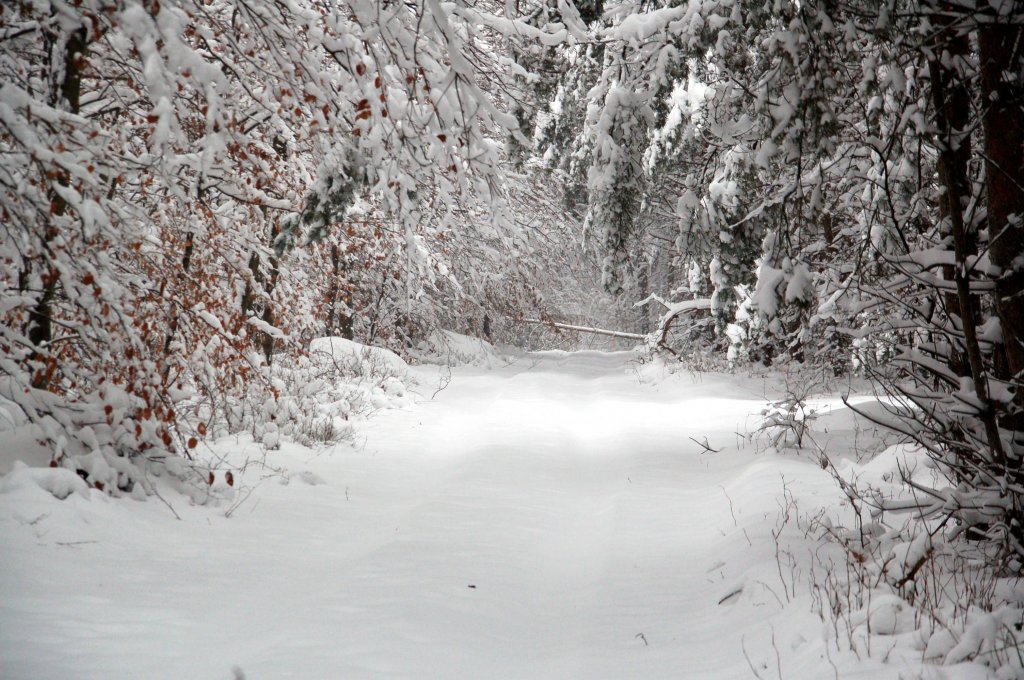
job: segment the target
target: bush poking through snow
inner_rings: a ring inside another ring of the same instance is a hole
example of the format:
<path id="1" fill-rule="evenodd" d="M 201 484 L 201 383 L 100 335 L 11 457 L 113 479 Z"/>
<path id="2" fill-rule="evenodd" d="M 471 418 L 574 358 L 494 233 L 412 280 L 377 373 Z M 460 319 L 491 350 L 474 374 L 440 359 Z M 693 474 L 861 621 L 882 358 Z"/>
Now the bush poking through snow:
<path id="1" fill-rule="evenodd" d="M 909 483 L 915 475 L 906 468 L 906 457 L 897 476 L 886 473 L 878 483 L 853 480 L 824 459 L 846 496 L 852 522 L 847 526 L 835 524 L 823 514 L 812 519 L 809 531 L 817 532 L 824 544 L 814 554 L 810 580 L 818 614 L 832 629 L 834 642 L 867 657 L 877 652 L 882 637 L 897 640 L 897 644 L 919 653 L 924 662 L 947 665 L 971 662 L 992 668 L 997 678 L 1016 678 L 1024 676 L 1024 599 L 1020 594 L 1019 566 L 993 555 L 991 543 L 962 541 L 947 525 L 948 519 L 926 520 L 885 509 L 917 493 Z M 900 448 L 895 446 L 881 455 L 890 457 Z"/>
<path id="2" fill-rule="evenodd" d="M 77 492 L 87 494 L 89 487 L 81 477 L 70 470 L 59 468 L 31 468 L 20 461 L 15 461 L 12 471 L 0 479 L 0 493 L 6 493 L 18 488 L 28 485 L 37 486 L 57 498 L 62 500 Z"/>
<path id="3" fill-rule="evenodd" d="M 469 365 L 493 367 L 504 363 L 493 345 L 483 339 L 446 330 L 431 333 L 413 353 L 414 359 L 421 362 L 451 366 Z"/>
<path id="4" fill-rule="evenodd" d="M 191 458 L 150 452 L 123 454 L 101 447 L 89 448 L 68 444 L 58 450 L 47 469 L 32 473 L 38 485 L 62 499 L 80 488 L 92 487 L 113 496 L 129 495 L 140 500 L 156 493 L 156 481 L 201 504 L 218 499 L 233 499 L 236 493 L 231 471 L 212 473 L 195 455 L 201 437 L 219 437 L 248 431 L 266 452 L 276 450 L 285 439 L 310 447 L 325 446 L 352 439 L 354 421 L 379 409 L 409 403 L 407 364 L 394 353 L 339 338 L 322 338 L 314 341 L 308 354 L 279 354 L 272 366 L 260 366 L 261 376 L 269 389 L 237 394 L 225 393 L 215 402 L 208 396 L 187 398 L 178 403 L 176 421 L 170 424 L 179 435 Z M 18 434 L 34 425 L 22 423 L 11 429 Z M 90 436 L 88 429 L 78 437 L 87 441 Z M 7 420 L 22 422 L 17 412 Z"/>
<path id="5" fill-rule="evenodd" d="M 348 440 L 354 435 L 352 421 L 379 409 L 408 403 L 408 365 L 390 350 L 363 345 L 340 337 L 325 337 L 311 342 L 308 354 L 280 357 L 267 374 L 274 385 L 276 397 L 257 403 L 241 402 L 230 412 L 239 418 L 234 423 L 230 417 L 224 424 L 230 432 L 247 430 L 269 450 L 277 449 L 283 437 L 306 446 L 324 446 Z"/>
<path id="6" fill-rule="evenodd" d="M 785 398 L 772 402 L 760 412 L 763 419 L 757 431 L 766 437 L 769 445 L 777 449 L 786 448 L 804 448 L 805 437 L 809 437 L 809 430 L 817 416 L 816 410 L 808 406 L 807 401 L 815 386 L 810 382 L 799 383 L 787 381 Z"/>

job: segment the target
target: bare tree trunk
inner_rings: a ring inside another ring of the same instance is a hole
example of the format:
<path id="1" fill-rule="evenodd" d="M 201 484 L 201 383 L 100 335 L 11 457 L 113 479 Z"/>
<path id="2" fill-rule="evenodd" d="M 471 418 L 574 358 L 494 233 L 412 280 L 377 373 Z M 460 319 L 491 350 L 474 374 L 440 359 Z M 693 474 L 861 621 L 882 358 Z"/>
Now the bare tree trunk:
<path id="1" fill-rule="evenodd" d="M 248 268 L 251 274 L 251 278 L 246 283 L 240 303 L 240 324 L 244 325 L 255 306 L 256 298 L 256 293 L 254 284 L 258 284 L 262 282 L 262 275 L 259 268 L 260 264 L 260 259 L 258 253 L 253 251 L 248 262 Z"/>
<path id="2" fill-rule="evenodd" d="M 163 383 L 168 384 L 172 364 L 166 357 L 170 352 L 180 324 L 181 313 L 172 300 L 169 304 L 169 319 L 164 341 L 163 350 L 165 356 L 165 363 L 161 375 Z M 191 268 L 191 262 L 194 251 L 194 232 L 187 232 L 181 264 L 183 278 L 187 277 Z"/>
<path id="3" fill-rule="evenodd" d="M 81 70 L 87 43 L 87 33 L 85 28 L 79 28 L 66 36 L 66 40 L 62 45 L 60 33 L 47 37 L 47 54 L 50 61 L 50 77 L 55 79 L 50 83 L 49 105 L 75 114 L 79 113 L 81 92 Z M 30 312 L 26 330 L 29 341 L 34 348 L 32 359 L 41 363 L 46 361 L 44 354 L 39 351 L 53 340 L 53 305 L 56 300 L 60 274 L 54 266 L 45 263 L 46 253 L 43 257 L 45 272 L 42 277 L 42 291 L 38 301 Z M 64 198 L 51 188 L 49 197 L 51 202 L 50 216 L 43 235 L 43 250 L 47 252 L 59 233 L 55 221 L 67 213 L 68 205 Z M 43 389 L 47 387 L 51 378 L 52 370 L 37 370 L 32 380 L 33 387 Z M 67 186 L 69 181 L 65 172 L 56 181 L 62 186 Z"/>
<path id="4" fill-rule="evenodd" d="M 937 32 L 934 48 L 937 56 L 928 63 L 937 129 L 936 141 L 940 151 L 938 169 L 941 185 L 946 189 L 940 197 L 940 212 L 943 223 L 942 236 L 952 236 L 957 264 L 942 267 L 943 278 L 958 283 L 957 272 L 964 257 L 977 254 L 977 234 L 963 223 L 964 199 L 972 194 L 967 170 L 972 150 L 971 138 L 967 131 L 970 125 L 971 93 L 958 67 L 971 51 L 967 35 L 957 34 L 957 28 L 948 26 Z M 968 309 L 971 313 L 972 320 L 976 320 L 978 306 L 976 298 L 970 294 L 962 301 L 959 290 L 945 292 L 939 296 L 947 313 L 963 318 Z M 957 374 L 962 375 L 972 370 L 968 352 L 951 354 L 948 361 Z M 948 61 L 942 62 L 942 54 L 948 55 Z"/>
<path id="5" fill-rule="evenodd" d="M 1006 362 L 1010 379 L 1020 382 L 1024 377 L 1024 28 L 1020 24 L 1022 11 L 1018 9 L 1017 26 L 1006 23 L 984 23 L 978 30 L 981 65 L 981 100 L 987 105 L 983 118 L 988 218 L 991 261 L 1003 271 L 996 282 L 996 311 L 1001 324 Z M 1024 431 L 1024 416 L 1019 412 L 1010 418 L 1013 430 Z M 1024 394 L 1017 394 L 1017 406 L 1024 409 Z"/>
<path id="6" fill-rule="evenodd" d="M 963 211 L 970 189 L 967 171 L 971 151 L 967 131 L 970 96 L 966 79 L 959 71 L 960 62 L 969 52 L 968 38 L 954 27 L 941 30 L 937 37 L 936 56 L 928 61 L 939 152 L 938 169 L 943 192 L 940 202 L 940 214 L 952 237 L 956 262 L 952 273 L 956 289 L 956 301 L 947 300 L 947 305 L 958 310 L 968 367 L 977 399 L 982 406 L 978 415 L 984 426 L 988 446 L 997 464 L 1005 459 L 995 413 L 990 399 L 985 362 L 981 352 L 977 329 L 977 299 L 971 292 L 967 261 L 970 256 L 977 253 L 976 237 L 970 225 L 965 224 Z M 961 367 L 953 365 L 958 374 L 963 372 Z"/>
<path id="7" fill-rule="evenodd" d="M 331 245 L 332 280 L 328 295 L 329 312 L 326 331 L 328 335 L 333 335 L 338 329 L 344 338 L 350 340 L 354 339 L 354 333 L 353 320 L 351 314 L 338 312 L 338 303 L 340 299 L 347 307 L 351 300 L 347 290 L 342 290 L 341 282 L 343 269 L 341 261 L 340 247 L 336 243 Z"/>
<path id="8" fill-rule="evenodd" d="M 264 289 L 267 297 L 262 314 L 262 321 L 271 326 L 275 326 L 275 318 L 271 296 L 280 273 L 280 263 L 276 257 L 271 256 L 268 258 L 270 269 L 270 277 Z M 265 332 L 261 345 L 268 365 L 272 363 L 275 340 L 274 336 Z M 270 243 L 273 243 L 281 231 L 276 222 L 271 227 Z"/>
<path id="9" fill-rule="evenodd" d="M 1005 459 L 1006 484 L 1019 489 L 1024 480 L 1024 389 L 1020 389 L 1024 384 L 1024 27 L 1020 24 L 1024 10 L 1016 4 L 1015 26 L 1008 23 L 983 23 L 978 31 L 981 78 L 981 101 L 988 105 L 983 114 L 988 220 L 991 262 L 1003 272 L 996 280 L 995 311 L 1000 321 L 1007 378 L 1018 390 L 1008 412 L 1002 419 L 1002 426 L 1011 433 L 1010 449 Z M 1019 544 L 1024 544 L 1024 509 L 1021 505 L 1021 493 L 1010 493 L 1014 503 L 1013 513 L 1007 519 L 1010 531 Z"/>
<path id="10" fill-rule="evenodd" d="M 270 325 L 274 326 L 274 315 L 272 307 L 271 295 L 276 285 L 280 269 L 279 260 L 271 255 L 268 260 L 270 272 L 269 281 L 265 278 L 261 270 L 261 259 L 257 251 L 253 251 L 248 262 L 251 278 L 247 282 L 241 299 L 240 308 L 241 324 L 246 324 L 251 313 L 257 310 L 257 301 L 259 297 L 256 291 L 256 286 L 262 286 L 265 299 L 260 314 L 261 320 Z M 272 361 L 275 340 L 272 335 L 254 330 L 256 344 L 260 347 L 269 365 Z M 272 245 L 281 231 L 275 222 L 270 229 L 269 243 Z"/>

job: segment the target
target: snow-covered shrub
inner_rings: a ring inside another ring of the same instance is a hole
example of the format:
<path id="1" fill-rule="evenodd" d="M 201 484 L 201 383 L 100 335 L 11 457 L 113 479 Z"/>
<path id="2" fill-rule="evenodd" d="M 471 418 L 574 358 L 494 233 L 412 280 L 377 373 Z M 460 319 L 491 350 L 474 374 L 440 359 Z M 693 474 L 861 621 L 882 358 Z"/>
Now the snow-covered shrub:
<path id="1" fill-rule="evenodd" d="M 408 404 L 408 366 L 400 357 L 386 349 L 367 346 L 341 337 L 326 337 L 313 340 L 307 352 L 295 352 L 278 355 L 274 364 L 263 369 L 265 378 L 272 387 L 269 395 L 250 398 L 245 396 L 229 397 L 219 413 L 211 413 L 198 402 L 192 412 L 193 417 L 206 419 L 219 435 L 247 431 L 267 449 L 277 449 L 284 438 L 308 446 L 321 446 L 347 440 L 353 436 L 353 421 L 366 416 L 377 409 Z"/>
<path id="2" fill-rule="evenodd" d="M 776 356 L 803 360 L 805 356 L 803 345 L 805 338 L 810 334 L 807 322 L 815 298 L 814 281 L 807 264 L 779 253 L 778 234 L 770 231 L 765 237 L 756 274 L 756 283 L 749 295 L 742 303 L 736 314 L 737 323 L 744 326 L 743 350 L 746 355 L 769 365 Z"/>
<path id="3" fill-rule="evenodd" d="M 429 336 L 416 350 L 410 353 L 415 360 L 425 363 L 435 363 L 448 366 L 470 365 L 485 366 L 497 366 L 502 362 L 494 346 L 482 339 L 449 331 L 437 331 Z"/>
<path id="4" fill-rule="evenodd" d="M 792 382 L 787 382 L 786 396 L 782 399 L 771 403 L 761 411 L 762 421 L 758 428 L 758 432 L 763 434 L 769 446 L 777 448 L 803 448 L 805 439 L 817 416 L 816 410 L 807 404 L 807 399 L 814 387 L 814 383 L 805 383 L 798 385 Z"/>
<path id="5" fill-rule="evenodd" d="M 984 664 L 999 678 L 1017 678 L 1024 672 L 1024 659 L 1019 652 L 1024 644 L 1024 603 L 1019 601 L 1018 581 L 980 552 L 975 555 L 912 519 L 892 525 L 877 518 L 852 530 L 829 525 L 821 530 L 824 538 L 842 549 L 831 558 L 826 551 L 819 551 L 811 582 L 819 615 L 835 632 L 835 645 L 843 642 L 856 652 L 870 654 L 872 647 L 893 646 L 896 640 L 917 651 L 926 663 L 945 665 L 972 662 Z"/>
<path id="6" fill-rule="evenodd" d="M 853 651 L 869 653 L 873 644 L 892 647 L 897 639 L 914 650 L 928 663 L 953 664 L 969 661 L 986 665 L 1000 678 L 1019 677 L 1024 670 L 1024 601 L 1020 599 L 1019 561 L 985 542 L 959 541 L 959 529 L 942 516 L 923 520 L 912 513 L 929 487 L 938 485 L 943 472 L 928 463 L 928 455 L 918 447 L 901 445 L 888 448 L 864 465 L 821 459 L 847 497 L 846 510 L 839 517 L 817 516 L 811 528 L 823 541 L 810 574 L 817 612 L 834 632 L 834 644 L 846 643 Z"/>

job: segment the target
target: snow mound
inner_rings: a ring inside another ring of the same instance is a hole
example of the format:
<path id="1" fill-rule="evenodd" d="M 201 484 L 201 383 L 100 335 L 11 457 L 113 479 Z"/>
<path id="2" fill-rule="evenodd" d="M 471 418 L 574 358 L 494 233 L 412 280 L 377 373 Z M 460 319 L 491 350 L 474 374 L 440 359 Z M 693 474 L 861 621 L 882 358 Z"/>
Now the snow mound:
<path id="1" fill-rule="evenodd" d="M 89 488 L 85 481 L 76 473 L 68 469 L 56 467 L 52 468 L 33 468 L 20 461 L 15 461 L 12 470 L 0 479 L 0 494 L 6 494 L 29 488 L 37 487 L 62 500 L 76 492 L 87 494 Z"/>
<path id="2" fill-rule="evenodd" d="M 454 366 L 466 365 L 491 367 L 504 364 L 496 348 L 485 340 L 451 331 L 443 330 L 432 333 L 419 347 L 415 355 L 417 360 L 426 363 Z"/>
<path id="3" fill-rule="evenodd" d="M 308 356 L 296 357 L 294 365 L 277 367 L 276 384 L 282 396 L 263 405 L 254 428 L 258 438 L 267 449 L 279 449 L 283 436 L 306 446 L 319 446 L 349 439 L 353 434 L 352 422 L 380 409 L 400 407 L 412 402 L 407 385 L 414 382 L 409 373 L 409 366 L 400 356 L 386 349 L 364 345 L 341 337 L 323 337 L 311 341 Z"/>
<path id="4" fill-rule="evenodd" d="M 403 359 L 393 352 L 383 348 L 368 346 L 340 337 L 325 337 L 312 340 L 310 344 L 310 354 L 313 359 L 335 364 L 357 375 L 370 374 L 381 376 L 401 377 L 407 373 L 409 367 Z"/>
<path id="5" fill-rule="evenodd" d="M 0 396 L 0 432 L 4 432 L 13 430 L 25 424 L 27 420 L 21 408 L 16 404 Z"/>
<path id="6" fill-rule="evenodd" d="M 4 475 L 13 470 L 17 462 L 21 462 L 33 467 L 45 467 L 53 457 L 52 449 L 40 443 L 40 438 L 35 428 L 29 425 L 23 425 L 9 429 L 5 429 L 0 426 L 0 472 L 0 476 Z"/>

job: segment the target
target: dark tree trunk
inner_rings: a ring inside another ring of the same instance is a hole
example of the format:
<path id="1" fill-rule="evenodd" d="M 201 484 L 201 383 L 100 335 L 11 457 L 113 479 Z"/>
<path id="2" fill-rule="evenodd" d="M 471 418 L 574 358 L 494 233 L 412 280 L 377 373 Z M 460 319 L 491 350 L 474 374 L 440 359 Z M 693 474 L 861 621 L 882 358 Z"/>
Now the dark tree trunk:
<path id="1" fill-rule="evenodd" d="M 247 264 L 252 276 L 246 283 L 240 303 L 240 325 L 246 325 L 252 313 L 259 311 L 261 320 L 273 327 L 275 317 L 272 306 L 271 295 L 276 285 L 280 267 L 279 260 L 272 256 L 268 258 L 269 270 L 269 281 L 261 270 L 261 259 L 258 252 L 253 251 Z M 260 348 L 269 365 L 272 361 L 275 340 L 272 335 L 256 330 L 253 336 L 255 344 Z M 272 246 L 281 231 L 275 223 L 270 230 L 269 242 Z M 263 304 L 261 309 L 256 305 L 260 297 L 257 292 L 257 286 L 262 287 Z"/>
<path id="2" fill-rule="evenodd" d="M 276 284 L 280 270 L 279 260 L 275 257 L 269 257 L 270 277 L 265 287 L 266 299 L 261 319 L 270 326 L 275 326 L 275 318 L 271 296 Z M 264 332 L 262 342 L 263 353 L 269 366 L 272 362 L 275 340 L 274 336 Z M 270 244 L 274 242 L 281 231 L 275 222 L 271 229 Z"/>
<path id="3" fill-rule="evenodd" d="M 172 302 L 171 315 L 166 335 L 163 349 L 165 354 L 169 353 L 180 322 L 180 314 L 174 307 Z M 181 265 L 183 276 L 187 277 L 191 268 L 191 261 L 194 250 L 194 236 L 192 232 L 188 232 L 186 236 L 185 247 L 183 252 Z M 164 379 L 166 382 L 170 368 L 169 363 L 164 372 Z"/>
<path id="4" fill-rule="evenodd" d="M 344 339 L 354 340 L 354 333 L 353 320 L 351 314 L 338 311 L 339 301 L 348 306 L 350 302 L 350 298 L 346 290 L 343 290 L 342 283 L 344 269 L 342 265 L 340 247 L 337 243 L 331 245 L 332 279 L 328 297 L 329 312 L 326 331 L 329 336 L 339 332 Z"/>
<path id="5" fill-rule="evenodd" d="M 969 373 L 977 399 L 982 406 L 978 415 L 984 426 L 988 446 L 995 461 L 1003 461 L 1004 454 L 995 413 L 989 395 L 987 370 L 978 339 L 977 322 L 978 300 L 971 290 L 967 259 L 977 253 L 977 235 L 964 218 L 965 201 L 970 194 L 968 171 L 970 145 L 967 130 L 970 108 L 970 93 L 965 75 L 960 72 L 960 64 L 969 53 L 970 47 L 967 37 L 952 26 L 937 33 L 936 55 L 928 61 L 932 98 L 935 109 L 936 141 L 939 151 L 938 168 L 941 188 L 940 215 L 953 241 L 956 263 L 951 272 L 957 294 L 948 296 L 946 302 L 952 317 L 958 311 L 966 361 L 951 356 L 951 368 L 959 374 Z"/>
<path id="6" fill-rule="evenodd" d="M 992 23 L 982 24 L 978 32 L 981 66 L 981 101 L 987 104 L 982 120 L 984 132 L 988 221 L 991 261 L 1003 271 L 996 282 L 996 311 L 1002 327 L 1006 363 L 1010 376 L 1017 381 L 1024 379 L 1024 234 L 1024 26 Z M 1024 430 L 1024 420 L 1019 416 L 1013 418 L 1016 430 Z M 1024 394 L 1017 394 L 1017 406 L 1024 406 Z M 1023 18 L 1018 10 L 1017 22 Z"/>
<path id="7" fill-rule="evenodd" d="M 972 100 L 967 81 L 957 69 L 957 63 L 969 56 L 970 46 L 967 35 L 958 35 L 956 28 L 947 27 L 937 33 L 934 49 L 938 55 L 928 63 L 940 155 L 938 162 L 939 180 L 944 189 L 940 199 L 940 212 L 943 223 L 943 235 L 952 239 L 958 266 L 943 266 L 943 277 L 960 285 L 957 273 L 961 260 L 977 253 L 977 234 L 963 220 L 964 199 L 971 195 L 968 168 L 972 150 L 971 140 L 968 133 Z M 963 318 L 968 313 L 975 322 L 978 306 L 976 296 L 969 294 L 963 300 L 959 290 L 946 292 L 940 297 L 950 319 Z M 953 353 L 949 358 L 950 365 L 959 376 L 973 371 L 969 360 L 970 351 Z M 948 54 L 948 60 L 944 63 L 939 55 Z"/>
<path id="8" fill-rule="evenodd" d="M 48 36 L 47 53 L 50 63 L 51 80 L 48 105 L 76 114 L 80 112 L 81 83 L 84 54 L 87 46 L 87 31 L 80 27 L 66 36 L 66 41 L 62 43 L 60 34 Z M 59 273 L 51 264 L 44 262 L 40 297 L 30 312 L 26 330 L 29 341 L 34 349 L 32 357 L 34 361 L 41 364 L 47 362 L 45 348 L 53 339 L 53 306 L 57 298 L 57 291 L 60 278 Z M 43 236 L 44 261 L 58 232 L 56 221 L 67 213 L 68 205 L 64 198 L 52 188 L 49 193 L 51 204 L 49 221 L 45 226 Z M 32 381 L 33 387 L 45 389 L 50 382 L 52 370 L 37 370 Z M 56 180 L 60 186 L 67 186 L 69 181 L 66 173 L 62 173 Z"/>

